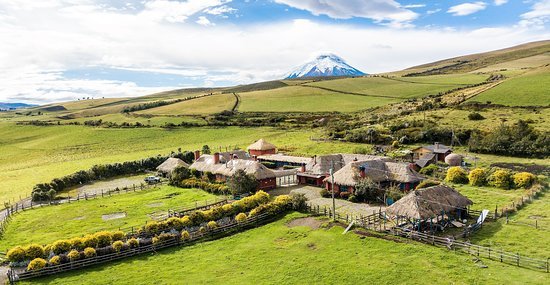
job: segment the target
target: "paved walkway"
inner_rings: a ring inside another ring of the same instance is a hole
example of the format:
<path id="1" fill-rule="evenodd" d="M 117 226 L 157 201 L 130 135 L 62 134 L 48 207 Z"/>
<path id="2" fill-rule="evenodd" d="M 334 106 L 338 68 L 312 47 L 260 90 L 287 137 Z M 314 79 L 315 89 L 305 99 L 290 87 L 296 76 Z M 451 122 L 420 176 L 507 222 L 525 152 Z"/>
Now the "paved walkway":
<path id="1" fill-rule="evenodd" d="M 362 215 L 364 216 L 379 212 L 380 210 L 385 212 L 385 206 L 381 205 L 371 205 L 364 203 L 353 203 L 346 200 L 340 199 L 335 199 L 336 211 L 341 214 L 347 214 L 359 216 Z M 318 187 L 298 185 L 289 189 L 289 193 L 296 193 L 305 194 L 306 199 L 307 198 L 310 205 L 318 206 L 322 209 L 325 207 L 332 208 L 332 198 L 323 198 L 319 192 L 323 189 Z"/>

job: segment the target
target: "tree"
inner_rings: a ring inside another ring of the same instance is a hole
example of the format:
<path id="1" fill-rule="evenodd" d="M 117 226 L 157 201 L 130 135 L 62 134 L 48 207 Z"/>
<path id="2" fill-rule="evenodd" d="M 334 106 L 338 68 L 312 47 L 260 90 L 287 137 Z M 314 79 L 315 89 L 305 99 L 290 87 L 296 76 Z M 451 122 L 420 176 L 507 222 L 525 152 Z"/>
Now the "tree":
<path id="1" fill-rule="evenodd" d="M 513 188 L 514 181 L 513 180 L 512 173 L 508 170 L 503 169 L 499 169 L 492 173 L 488 178 L 489 185 L 499 188 L 504 189 L 509 189 Z"/>
<path id="2" fill-rule="evenodd" d="M 211 151 L 209 146 L 208 145 L 204 145 L 202 148 L 201 152 L 204 154 L 211 154 Z"/>
<path id="3" fill-rule="evenodd" d="M 355 194 L 354 194 L 357 198 L 361 200 L 374 201 L 382 195 L 383 193 L 378 184 L 373 181 L 369 178 L 362 178 L 356 183 L 355 190 Z"/>
<path id="4" fill-rule="evenodd" d="M 190 178 L 191 174 L 188 168 L 181 166 L 177 167 L 172 171 L 172 172 L 170 176 L 170 185 L 178 185 L 182 180 Z"/>
<path id="5" fill-rule="evenodd" d="M 239 169 L 228 179 L 227 184 L 232 194 L 235 195 L 255 192 L 258 186 L 258 182 L 254 176 L 247 174 L 243 169 Z"/>

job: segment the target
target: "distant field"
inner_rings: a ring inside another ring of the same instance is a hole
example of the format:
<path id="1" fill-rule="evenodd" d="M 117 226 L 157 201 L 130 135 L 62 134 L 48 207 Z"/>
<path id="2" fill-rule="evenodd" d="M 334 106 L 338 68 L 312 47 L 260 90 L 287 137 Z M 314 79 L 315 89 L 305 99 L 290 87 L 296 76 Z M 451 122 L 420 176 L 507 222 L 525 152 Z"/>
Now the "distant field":
<path id="1" fill-rule="evenodd" d="M 111 197 L 101 198 L 34 209 L 17 214 L 10 222 L 0 242 L 0 251 L 4 252 L 13 246 L 33 243 L 46 244 L 56 240 L 80 236 L 102 230 L 116 230 L 120 228 L 143 225 L 146 221 L 151 220 L 150 215 L 165 213 L 169 209 L 191 206 L 195 201 L 202 202 L 208 199 L 214 201 L 215 196 L 198 189 L 185 189 L 168 186 L 131 193 L 115 195 Z M 116 213 L 125 213 L 127 217 L 116 219 L 104 220 L 102 216 Z"/>
<path id="2" fill-rule="evenodd" d="M 159 107 L 136 112 L 137 114 L 160 115 L 205 115 L 219 113 L 225 110 L 231 110 L 236 100 L 235 96 L 232 94 L 215 94 L 215 95 L 199 98 Z"/>
<path id="3" fill-rule="evenodd" d="M 396 102 L 402 99 L 371 97 L 346 94 L 308 87 L 300 86 L 290 86 L 281 88 L 270 90 L 241 93 L 242 103 L 238 110 L 242 112 L 324 112 L 328 111 L 351 112 Z"/>
<path id="4" fill-rule="evenodd" d="M 497 64 L 488 66 L 477 70 L 472 72 L 481 72 L 502 71 L 504 70 L 509 71 L 523 70 L 522 69 L 539 67 L 546 64 L 550 64 L 550 52 L 545 54 L 537 55 L 529 57 L 519 59 L 507 62 Z"/>
<path id="5" fill-rule="evenodd" d="M 469 100 L 472 102 L 480 102 L 484 103 L 488 101 L 492 102 L 494 104 L 499 104 L 509 106 L 550 106 L 550 87 L 550 67 L 536 71 L 527 73 L 523 75 L 513 78 L 507 80 L 501 84 Z"/>
<path id="6" fill-rule="evenodd" d="M 483 259 L 488 268 L 481 268 L 472 261 L 472 256 L 416 243 L 403 243 L 368 237 L 361 238 L 352 232 L 342 236 L 343 227 L 312 229 L 308 227 L 297 227 L 289 228 L 286 224 L 290 219 L 303 216 L 296 213 L 288 215 L 282 220 L 223 239 L 194 245 L 189 247 L 162 250 L 152 255 L 143 255 L 90 268 L 21 283 L 26 284 L 145 284 L 157 279 L 163 284 L 372 284 L 545 284 L 547 280 L 547 273 L 515 267 Z"/>
<path id="7" fill-rule="evenodd" d="M 119 124 L 123 123 L 127 123 L 134 124 L 138 122 L 144 125 L 161 126 L 167 123 L 179 124 L 183 122 L 192 123 L 196 123 L 203 124 L 204 120 L 195 117 L 189 116 L 175 117 L 177 116 L 139 116 L 132 114 L 114 113 L 105 115 L 88 118 L 82 118 L 66 121 L 69 122 L 73 122 L 73 121 L 82 123 L 88 120 L 101 120 L 107 122 L 111 122 Z"/>

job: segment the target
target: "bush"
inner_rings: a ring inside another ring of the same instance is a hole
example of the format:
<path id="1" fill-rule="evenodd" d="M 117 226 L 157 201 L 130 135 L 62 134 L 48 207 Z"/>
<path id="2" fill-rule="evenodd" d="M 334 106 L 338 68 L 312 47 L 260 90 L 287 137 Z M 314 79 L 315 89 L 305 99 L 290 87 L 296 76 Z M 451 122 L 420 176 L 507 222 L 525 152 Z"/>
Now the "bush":
<path id="1" fill-rule="evenodd" d="M 84 256 L 87 258 L 95 257 L 97 254 L 95 249 L 90 247 L 84 249 Z"/>
<path id="2" fill-rule="evenodd" d="M 435 164 L 431 164 L 423 168 L 419 171 L 419 173 L 424 175 L 433 176 L 439 169 L 439 167 Z"/>
<path id="3" fill-rule="evenodd" d="M 178 237 L 174 234 L 166 233 L 162 233 L 162 234 L 155 236 L 152 241 L 154 245 L 155 244 L 161 243 L 163 242 L 176 239 Z"/>
<path id="4" fill-rule="evenodd" d="M 68 241 L 71 243 L 71 247 L 72 249 L 81 250 L 85 248 L 82 238 L 75 237 Z"/>
<path id="5" fill-rule="evenodd" d="M 417 185 L 415 189 L 421 189 L 430 187 L 438 185 L 440 185 L 440 183 L 436 181 L 430 180 L 424 180 Z"/>
<path id="6" fill-rule="evenodd" d="M 331 195 L 327 189 L 323 189 L 320 191 L 320 195 L 325 198 L 331 197 Z"/>
<path id="7" fill-rule="evenodd" d="M 181 238 L 182 240 L 186 240 L 190 239 L 190 235 L 189 232 L 184 230 L 184 231 L 181 232 Z"/>
<path id="8" fill-rule="evenodd" d="M 111 233 L 106 231 L 101 231 L 103 232 L 98 232 L 93 235 L 97 238 L 97 246 L 100 247 L 105 247 L 111 244 L 112 242 L 112 235 Z"/>
<path id="9" fill-rule="evenodd" d="M 247 219 L 247 215 L 244 213 L 239 213 L 235 218 L 236 221 L 239 222 L 243 222 Z"/>
<path id="10" fill-rule="evenodd" d="M 214 229 L 218 227 L 218 225 L 216 221 L 211 221 L 207 223 L 207 227 L 210 229 Z"/>
<path id="11" fill-rule="evenodd" d="M 89 247 L 96 248 L 98 243 L 98 242 L 97 238 L 93 235 L 87 235 L 82 238 L 82 242 L 84 247 Z"/>
<path id="12" fill-rule="evenodd" d="M 400 145 L 398 141 L 396 140 L 397 141 L 393 141 L 392 144 L 392 148 L 396 149 L 400 147 Z"/>
<path id="13" fill-rule="evenodd" d="M 25 248 L 26 259 L 31 260 L 35 259 L 36 258 L 40 258 L 44 257 L 45 253 L 43 247 L 37 244 L 31 244 Z"/>
<path id="14" fill-rule="evenodd" d="M 513 175 L 514 185 L 518 188 L 524 188 L 526 189 L 530 187 L 536 182 L 537 178 L 536 176 L 531 173 L 527 172 L 520 172 Z"/>
<path id="15" fill-rule="evenodd" d="M 183 227 L 188 227 L 192 225 L 191 221 L 189 217 L 190 216 L 184 216 L 180 219 Z"/>
<path id="16" fill-rule="evenodd" d="M 75 261 L 79 259 L 80 259 L 80 252 L 76 250 L 71 250 L 67 255 L 70 261 Z"/>
<path id="17" fill-rule="evenodd" d="M 232 194 L 236 195 L 255 192 L 258 186 L 258 182 L 254 176 L 246 173 L 243 169 L 239 169 L 228 179 L 227 184 Z"/>
<path id="18" fill-rule="evenodd" d="M 60 256 L 56 255 L 52 257 L 49 261 L 50 264 L 53 265 L 57 265 L 61 264 L 61 260 Z"/>
<path id="19" fill-rule="evenodd" d="M 468 175 L 468 179 L 470 184 L 474 186 L 483 186 L 487 184 L 487 172 L 482 168 L 476 168 L 471 171 Z"/>
<path id="20" fill-rule="evenodd" d="M 292 208 L 295 210 L 304 210 L 306 207 L 307 197 L 306 199 L 305 194 L 293 193 L 291 197 L 292 199 Z"/>
<path id="21" fill-rule="evenodd" d="M 451 167 L 447 170 L 447 174 L 445 178 L 446 181 L 453 183 L 460 184 L 464 184 L 468 183 L 468 175 L 466 171 L 460 167 L 456 166 L 455 167 Z"/>
<path id="22" fill-rule="evenodd" d="M 492 173 L 488 178 L 489 185 L 499 188 L 504 189 L 510 189 L 514 186 L 513 185 L 514 182 L 510 171 L 502 169 L 499 169 Z"/>
<path id="23" fill-rule="evenodd" d="M 116 241 L 112 243 L 112 247 L 116 252 L 120 252 L 124 244 L 122 241 Z"/>
<path id="24" fill-rule="evenodd" d="M 128 240 L 127 243 L 130 248 L 137 248 L 139 246 L 139 242 L 136 238 L 132 238 Z"/>
<path id="25" fill-rule="evenodd" d="M 41 258 L 34 258 L 29 264 L 27 268 L 28 271 L 38 270 L 46 267 L 47 263 L 46 260 L 45 260 Z"/>
<path id="26" fill-rule="evenodd" d="M 124 232 L 120 231 L 117 231 L 113 232 L 111 236 L 112 236 L 112 241 L 119 241 L 124 240 L 125 236 Z"/>
<path id="27" fill-rule="evenodd" d="M 350 195 L 348 198 L 348 202 L 349 201 L 353 203 L 357 203 L 358 202 L 358 198 L 354 195 Z"/>
<path id="28" fill-rule="evenodd" d="M 71 249 L 71 244 L 69 241 L 65 240 L 58 240 L 52 244 L 52 251 L 57 255 L 67 252 Z"/>
<path id="29" fill-rule="evenodd" d="M 480 114 L 476 112 L 471 112 L 473 113 L 468 114 L 468 119 L 471 120 L 482 120 L 486 118 L 484 117 Z"/>
<path id="30" fill-rule="evenodd" d="M 8 251 L 6 256 L 10 262 L 20 262 L 24 261 L 26 257 L 26 253 L 24 249 L 20 246 L 16 246 Z"/>
<path id="31" fill-rule="evenodd" d="M 200 227 L 199 230 L 200 233 L 202 233 L 206 232 L 206 228 L 204 227 Z"/>

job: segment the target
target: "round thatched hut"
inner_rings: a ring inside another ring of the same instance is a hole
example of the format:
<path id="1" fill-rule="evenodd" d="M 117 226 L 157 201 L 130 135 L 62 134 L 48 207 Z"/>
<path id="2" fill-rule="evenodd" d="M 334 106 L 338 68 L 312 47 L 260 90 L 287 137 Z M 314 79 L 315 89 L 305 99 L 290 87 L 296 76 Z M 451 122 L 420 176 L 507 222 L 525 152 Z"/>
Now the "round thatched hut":
<path id="1" fill-rule="evenodd" d="M 445 163 L 451 166 L 461 166 L 463 158 L 462 157 L 462 156 L 457 154 L 451 153 L 445 157 Z"/>

